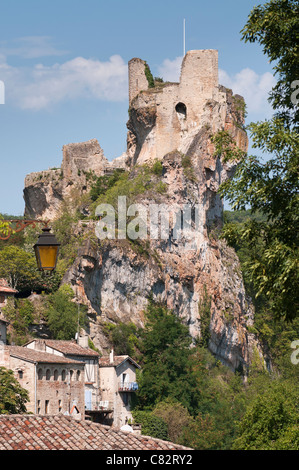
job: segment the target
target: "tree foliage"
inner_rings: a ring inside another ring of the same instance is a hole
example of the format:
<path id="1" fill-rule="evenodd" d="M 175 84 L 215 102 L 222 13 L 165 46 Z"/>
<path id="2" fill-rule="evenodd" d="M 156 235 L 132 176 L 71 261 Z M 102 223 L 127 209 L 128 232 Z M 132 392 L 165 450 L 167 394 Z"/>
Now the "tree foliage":
<path id="1" fill-rule="evenodd" d="M 121 322 L 116 325 L 109 323 L 104 326 L 104 330 L 113 346 L 116 355 L 122 355 L 126 354 L 138 361 L 139 351 L 138 353 L 139 345 L 138 330 L 135 324 L 131 322 L 129 323 L 123 323 Z"/>
<path id="2" fill-rule="evenodd" d="M 23 249 L 16 246 L 8 246 L 0 251 L 0 277 L 7 279 L 8 282 L 11 287 L 18 290 L 25 290 L 29 288 L 34 288 L 39 283 L 40 277 L 37 268 L 36 261 L 34 256 L 24 251 Z"/>
<path id="3" fill-rule="evenodd" d="M 78 331 L 78 328 L 84 326 L 86 321 L 86 314 L 87 308 L 84 306 L 80 306 L 73 302 L 72 301 L 74 294 L 71 288 L 67 285 L 62 285 L 59 290 L 48 297 L 48 307 L 45 313 L 47 318 L 47 322 L 54 339 L 63 340 L 68 340 L 73 339 Z"/>
<path id="4" fill-rule="evenodd" d="M 29 400 L 29 396 L 28 391 L 21 387 L 19 383 L 15 378 L 12 370 L 7 369 L 3 367 L 0 367 L 0 414 L 18 414 L 26 412 L 26 404 Z"/>
<path id="5" fill-rule="evenodd" d="M 161 401 L 169 397 L 176 399 L 192 413 L 197 408 L 198 397 L 196 383 L 196 375 L 193 373 L 192 366 L 190 346 L 192 341 L 188 329 L 175 314 L 162 305 L 159 305 L 149 302 L 146 312 L 147 321 L 144 329 L 141 335 L 141 351 L 143 355 L 142 372 L 139 379 L 140 384 L 138 393 L 139 403 L 141 407 L 146 407 L 151 408 Z"/>
<path id="6" fill-rule="evenodd" d="M 167 429 L 167 425 L 162 418 L 155 415 L 149 411 L 142 411 L 134 410 L 132 414 L 135 424 L 141 424 L 142 428 L 142 435 L 149 435 L 155 438 L 166 440 L 169 440 Z"/>
<path id="7" fill-rule="evenodd" d="M 264 122 L 252 123 L 248 126 L 253 143 L 253 147 L 263 152 L 266 156 L 265 160 L 251 155 L 243 156 L 233 178 L 225 182 L 220 189 L 220 194 L 230 202 L 234 210 L 244 210 L 249 207 L 253 215 L 258 213 L 264 216 L 263 221 L 252 218 L 236 231 L 236 227 L 231 225 L 224 228 L 224 236 L 230 242 L 236 239 L 252 247 L 252 257 L 246 261 L 246 270 L 257 296 L 263 295 L 269 300 L 274 317 L 293 320 L 299 312 L 299 276 L 298 263 L 299 211 L 298 179 L 299 171 L 298 106 L 291 97 L 293 93 L 292 84 L 297 77 L 295 73 L 298 69 L 298 51 L 297 38 L 299 22 L 298 2 L 293 0 L 271 0 L 253 9 L 243 30 L 243 40 L 251 42 L 258 42 L 271 62 L 275 63 L 274 69 L 277 79 L 277 84 L 272 90 L 269 98 L 274 110 L 273 118 Z M 229 159 L 241 156 L 232 150 L 231 138 L 227 133 L 218 137 L 218 150 L 220 140 L 223 146 L 222 154 Z"/>
<path id="8" fill-rule="evenodd" d="M 268 390 L 263 392 L 263 394 L 258 394 L 248 408 L 245 415 L 241 421 L 239 427 L 239 436 L 235 441 L 233 445 L 233 450 L 280 450 L 281 448 L 299 450 L 299 412 L 298 405 L 299 391 L 298 387 L 294 382 L 290 383 L 281 383 L 274 381 L 270 386 Z"/>
<path id="9" fill-rule="evenodd" d="M 299 5 L 297 0 L 271 0 L 266 3 L 254 7 L 245 26 L 242 30 L 242 39 L 246 42 L 257 43 L 262 46 L 263 52 L 268 58 L 270 62 L 274 64 L 273 68 L 277 81 L 270 94 L 270 100 L 275 111 L 284 124 L 288 127 L 293 125 L 298 129 L 299 115 L 299 110 L 297 104 L 292 98 L 294 89 L 292 85 L 293 81 L 298 80 L 298 31 Z"/>

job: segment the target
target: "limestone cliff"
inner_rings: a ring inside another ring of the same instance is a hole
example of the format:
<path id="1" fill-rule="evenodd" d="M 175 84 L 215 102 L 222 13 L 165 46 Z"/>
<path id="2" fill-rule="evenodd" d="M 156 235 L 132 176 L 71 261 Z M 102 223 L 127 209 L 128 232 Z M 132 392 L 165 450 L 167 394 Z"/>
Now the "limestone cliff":
<path id="1" fill-rule="evenodd" d="M 24 197 L 25 203 L 25 216 L 28 218 L 40 218 L 52 220 L 59 216 L 60 207 L 63 199 L 71 195 L 74 186 L 83 194 L 88 192 L 93 181 L 93 176 L 100 176 L 113 170 L 115 166 L 119 168 L 126 168 L 126 155 L 118 158 L 111 162 L 107 160 L 97 140 L 92 139 L 86 142 L 74 143 L 64 145 L 62 150 L 63 156 L 61 168 L 55 168 L 44 171 L 28 174 L 25 179 Z"/>
<path id="2" fill-rule="evenodd" d="M 147 64 L 138 58 L 129 61 L 129 111 L 127 153 L 112 162 L 108 162 L 96 141 L 66 146 L 63 151 L 63 161 L 61 169 L 29 175 L 25 182 L 26 213 L 32 217 L 40 216 L 54 218 L 59 212 L 59 202 L 68 194 L 70 185 L 75 184 L 83 191 L 89 191 L 88 171 L 100 176 L 118 166 L 128 171 L 132 183 L 142 165 L 160 161 L 162 168 L 159 178 L 160 190 L 156 191 L 154 182 L 141 194 L 136 196 L 134 202 L 141 203 L 148 215 L 153 205 L 162 204 L 177 214 L 185 206 L 197 211 L 197 220 L 191 217 L 189 236 L 175 237 L 171 225 L 165 237 L 148 235 L 146 240 L 108 239 L 93 243 L 86 241 L 79 250 L 77 258 L 62 280 L 72 285 L 78 301 L 88 305 L 90 322 L 88 333 L 97 347 L 103 350 L 108 347 L 101 329 L 103 322 L 132 321 L 140 326 L 144 323 L 143 310 L 151 293 L 156 300 L 162 301 L 186 322 L 194 339 L 208 332 L 210 350 L 229 367 L 247 369 L 253 355 L 256 351 L 262 356 L 260 347 L 254 336 L 249 332 L 254 320 L 253 307 L 246 297 L 239 262 L 235 253 L 218 236 L 223 217 L 223 204 L 217 192 L 220 184 L 233 174 L 237 162 L 225 163 L 221 155 L 216 155 L 212 137 L 220 130 L 228 130 L 239 148 L 246 152 L 248 141 L 244 128 L 243 99 L 218 84 L 218 51 L 189 51 L 182 62 L 180 83 L 153 83 L 149 80 Z M 210 306 L 210 318 L 203 318 L 207 301 Z M 94 238 L 95 222 L 91 221 L 87 225 Z M 77 230 L 88 230 L 81 224 Z"/>

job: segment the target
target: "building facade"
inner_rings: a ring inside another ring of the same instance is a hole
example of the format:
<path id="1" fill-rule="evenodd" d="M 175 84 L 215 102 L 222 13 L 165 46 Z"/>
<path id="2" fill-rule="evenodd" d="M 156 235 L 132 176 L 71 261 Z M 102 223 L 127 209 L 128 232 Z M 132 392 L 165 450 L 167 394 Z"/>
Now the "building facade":
<path id="1" fill-rule="evenodd" d="M 121 427 L 129 423 L 133 420 L 131 411 L 134 394 L 137 391 L 138 387 L 136 380 L 136 370 L 140 368 L 140 367 L 133 359 L 126 355 L 122 356 L 115 356 L 112 350 L 109 356 L 100 358 L 99 362 L 100 374 L 100 385 L 102 393 L 102 398 L 103 406 L 107 407 L 108 411 L 111 410 L 108 419 L 113 420 L 113 425 L 117 427 Z"/>
<path id="2" fill-rule="evenodd" d="M 5 367 L 13 371 L 16 378 L 22 387 L 28 391 L 29 395 L 29 401 L 26 406 L 28 412 L 41 415 L 49 414 L 53 415 L 63 413 L 61 414 L 71 415 L 79 419 L 84 419 L 85 415 L 84 390 L 84 363 L 64 357 L 23 347 L 2 345 L 0 357 L 0 365 Z"/>
<path id="3" fill-rule="evenodd" d="M 98 410 L 101 397 L 101 393 L 99 385 L 99 353 L 88 347 L 88 342 L 83 342 L 83 338 L 79 338 L 78 343 L 76 341 L 46 340 L 35 339 L 25 345 L 26 348 L 32 350 L 43 351 L 54 356 L 55 361 L 57 356 L 66 358 L 82 364 L 83 370 L 84 397 L 85 411 Z"/>
<path id="4" fill-rule="evenodd" d="M 18 291 L 15 289 L 9 287 L 8 282 L 4 279 L 0 279 L 0 343 L 6 344 L 7 340 L 7 328 L 9 323 L 5 318 L 2 312 L 2 308 L 6 306 L 9 298 L 13 298 L 17 293 Z"/>

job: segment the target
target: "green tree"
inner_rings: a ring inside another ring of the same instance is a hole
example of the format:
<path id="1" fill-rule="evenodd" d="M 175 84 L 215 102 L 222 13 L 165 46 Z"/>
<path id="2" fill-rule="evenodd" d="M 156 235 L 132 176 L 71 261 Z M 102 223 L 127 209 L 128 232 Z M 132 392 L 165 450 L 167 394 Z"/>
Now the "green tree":
<path id="1" fill-rule="evenodd" d="M 138 359 L 138 354 L 139 342 L 137 328 L 135 324 L 131 322 L 129 323 L 120 323 L 116 325 L 110 323 L 105 325 L 104 330 L 107 334 L 113 346 L 116 355 L 122 355 L 126 354 L 136 360 Z"/>
<path id="2" fill-rule="evenodd" d="M 264 122 L 252 123 L 248 126 L 253 142 L 253 147 L 270 156 L 264 160 L 248 154 L 242 158 L 233 178 L 225 182 L 220 189 L 220 194 L 228 199 L 234 210 L 251 209 L 252 214 L 262 214 L 266 220 L 261 221 L 254 217 L 244 224 L 236 235 L 232 226 L 224 227 L 224 236 L 229 240 L 237 236 L 252 249 L 252 256 L 247 260 L 245 268 L 257 296 L 263 295 L 268 299 L 274 317 L 292 321 L 299 311 L 299 282 L 298 257 L 299 217 L 298 176 L 299 160 L 298 107 L 294 98 L 292 85 L 298 74 L 298 46 L 299 6 L 296 0 L 272 0 L 253 9 L 243 30 L 243 41 L 258 42 L 262 47 L 270 62 L 275 62 L 274 71 L 278 82 L 272 90 L 269 98 L 274 110 L 273 118 Z M 218 136 L 218 152 L 219 140 L 223 142 L 223 157 L 230 159 L 236 156 L 230 136 Z M 259 252 L 254 248 L 259 246 Z"/>
<path id="3" fill-rule="evenodd" d="M 167 425 L 167 429 L 169 438 L 171 442 L 179 443 L 183 431 L 189 424 L 192 419 L 187 409 L 177 401 L 171 398 L 167 398 L 167 399 L 157 404 L 153 411 L 154 415 L 162 419 Z"/>
<path id="4" fill-rule="evenodd" d="M 194 374 L 190 358 L 192 354 L 190 347 L 192 341 L 188 329 L 176 315 L 163 306 L 149 302 L 146 312 L 147 321 L 144 329 L 141 333 L 141 351 L 143 355 L 142 372 L 138 380 L 139 384 L 138 396 L 140 408 L 152 408 L 159 402 L 169 397 L 173 398 L 180 402 L 192 414 L 197 407 L 199 397 L 197 391 L 196 374 Z"/>
<path id="5" fill-rule="evenodd" d="M 221 448 L 221 444 L 223 437 L 222 433 L 217 427 L 215 423 L 216 419 L 210 415 L 206 415 L 198 414 L 195 418 L 191 418 L 190 422 L 184 429 L 180 437 L 180 443 L 196 450 L 217 450 Z"/>
<path id="6" fill-rule="evenodd" d="M 136 424 L 141 424 L 142 430 L 142 434 L 151 436 L 158 439 L 169 440 L 167 429 L 167 425 L 161 417 L 155 416 L 152 412 L 146 411 L 138 411 L 136 410 L 132 412 L 132 415 Z"/>
<path id="7" fill-rule="evenodd" d="M 40 283 L 40 276 L 37 268 L 36 261 L 34 256 L 24 251 L 23 249 L 16 246 L 8 246 L 0 251 L 0 277 L 7 279 L 8 282 L 11 287 L 20 291 L 33 289 Z"/>
<path id="8" fill-rule="evenodd" d="M 0 367 L 0 414 L 18 414 L 26 412 L 26 404 L 29 400 L 29 396 L 27 390 L 21 387 L 18 382 L 15 378 L 12 370 L 9 370 L 3 367 Z"/>
<path id="9" fill-rule="evenodd" d="M 258 394 L 248 408 L 239 426 L 239 435 L 234 442 L 233 446 L 233 450 L 279 450 L 281 445 L 285 449 L 290 449 L 299 450 L 299 441 L 298 437 L 299 421 L 299 411 L 298 406 L 299 390 L 296 382 L 286 382 L 282 383 L 275 381 L 269 384 L 269 389 L 260 394 Z"/>
<path id="10" fill-rule="evenodd" d="M 71 288 L 67 285 L 62 285 L 59 290 L 48 297 L 48 307 L 45 313 L 48 325 L 54 339 L 63 340 L 69 340 L 74 338 L 78 330 L 78 326 L 83 327 L 86 322 L 86 313 L 87 309 L 86 306 L 78 305 L 72 301 L 74 294 Z"/>
<path id="11" fill-rule="evenodd" d="M 8 339 L 11 344 L 22 345 L 28 341 L 29 341 L 30 335 L 29 326 L 33 323 L 34 319 L 34 307 L 30 300 L 26 299 L 19 299 L 9 298 L 7 304 L 3 309 L 2 309 L 6 319 L 10 322 L 10 329 L 8 335 Z"/>

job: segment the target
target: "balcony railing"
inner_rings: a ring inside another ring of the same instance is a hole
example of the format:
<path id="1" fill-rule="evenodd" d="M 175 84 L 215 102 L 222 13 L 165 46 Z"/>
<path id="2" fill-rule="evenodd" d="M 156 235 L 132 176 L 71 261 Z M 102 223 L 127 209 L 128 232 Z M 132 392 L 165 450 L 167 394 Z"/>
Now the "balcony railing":
<path id="1" fill-rule="evenodd" d="M 88 411 L 94 411 L 92 412 L 101 411 L 105 411 L 109 410 L 109 411 L 113 410 L 113 403 L 109 401 L 99 401 L 98 403 L 94 404 L 89 403 L 85 404 L 85 410 Z"/>
<path id="2" fill-rule="evenodd" d="M 134 392 L 138 390 L 138 386 L 137 382 L 120 382 L 119 385 L 118 390 L 121 392 Z"/>
<path id="3" fill-rule="evenodd" d="M 100 410 L 104 410 L 102 411 L 108 410 L 112 410 L 113 408 L 113 403 L 108 401 L 100 401 L 97 407 L 99 411 Z"/>

